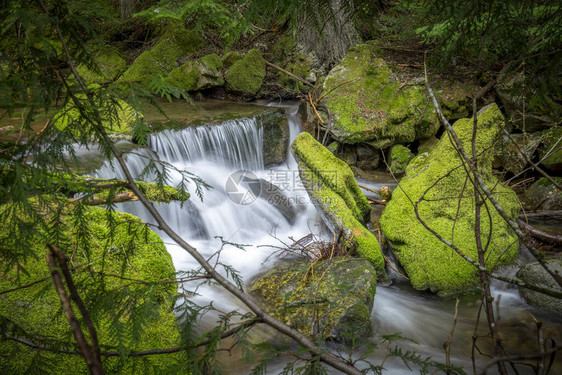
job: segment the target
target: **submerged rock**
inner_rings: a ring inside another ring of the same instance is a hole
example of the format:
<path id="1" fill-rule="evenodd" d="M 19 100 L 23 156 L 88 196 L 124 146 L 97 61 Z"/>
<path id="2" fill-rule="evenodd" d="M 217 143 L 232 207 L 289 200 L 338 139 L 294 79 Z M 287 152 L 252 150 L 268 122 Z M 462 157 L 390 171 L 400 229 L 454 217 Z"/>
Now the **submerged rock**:
<path id="1" fill-rule="evenodd" d="M 265 61 L 260 51 L 256 49 L 251 49 L 243 59 L 235 61 L 226 74 L 226 78 L 227 88 L 232 91 L 240 93 L 244 95 L 255 95 L 261 87 L 265 76 Z"/>
<path id="2" fill-rule="evenodd" d="M 347 143 L 367 142 L 376 148 L 385 148 L 396 144 L 412 142 L 417 139 L 424 139 L 433 136 L 439 128 L 438 120 L 422 86 L 403 86 L 393 74 L 388 64 L 382 59 L 377 57 L 378 49 L 373 41 L 351 48 L 342 62 L 330 71 L 323 85 L 323 92 L 333 91 L 326 97 L 325 102 L 333 117 L 333 127 L 332 134 L 337 141 Z"/>
<path id="3" fill-rule="evenodd" d="M 253 282 L 249 290 L 266 304 L 266 309 L 276 318 L 296 328 L 303 334 L 311 338 L 349 342 L 354 338 L 368 338 L 371 334 L 371 322 L 370 318 L 376 287 L 376 275 L 373 267 L 366 259 L 346 257 L 337 257 L 330 260 L 325 260 L 314 263 L 302 262 L 283 268 L 273 269 Z"/>
<path id="4" fill-rule="evenodd" d="M 529 284 L 557 291 L 562 291 L 560 287 L 552 277 L 542 266 L 539 262 L 535 262 L 523 266 L 517 274 L 517 276 L 526 283 Z M 560 314 L 562 314 L 562 301 L 561 299 L 550 296 L 524 288 L 518 288 L 521 295 L 530 305 L 553 312 Z M 552 270 L 562 275 L 562 259 L 554 259 L 547 261 Z"/>
<path id="5" fill-rule="evenodd" d="M 292 151 L 299 164 L 299 173 L 305 187 L 311 199 L 328 220 L 328 224 L 334 229 L 341 230 L 353 241 L 357 249 L 358 254 L 371 262 L 375 267 L 381 278 L 386 278 L 385 264 L 378 241 L 374 235 L 362 225 L 368 218 L 370 213 L 370 207 L 368 201 L 359 188 L 352 172 L 347 164 L 333 155 L 330 151 L 319 143 L 308 133 L 301 133 L 296 137 L 291 146 Z"/>
<path id="6" fill-rule="evenodd" d="M 477 269 L 429 232 L 417 219 L 413 205 L 424 196 L 418 205 L 420 218 L 431 228 L 447 240 L 455 244 L 465 254 L 474 260 L 478 260 L 474 230 L 474 190 L 462 166 L 462 162 L 446 133 L 430 154 L 423 153 L 412 160 L 407 167 L 406 174 L 387 205 L 380 220 L 381 226 L 390 243 L 394 254 L 410 278 L 413 286 L 418 289 L 428 289 L 441 294 L 452 294 L 474 289 L 478 284 Z M 513 218 L 517 217 L 519 206 L 517 197 L 511 189 L 500 184 L 492 174 L 491 162 L 493 155 L 491 149 L 504 123 L 503 116 L 496 105 L 492 104 L 481 111 L 478 117 L 478 131 L 476 143 L 480 173 L 508 215 Z M 487 202 L 490 213 L 491 223 L 484 207 L 482 209 L 481 222 L 482 244 L 490 243 L 486 255 L 486 267 L 493 267 L 513 261 L 518 252 L 518 240 L 509 227 L 491 205 Z M 472 135 L 472 119 L 461 119 L 453 127 L 470 155 L 470 142 Z"/>
<path id="7" fill-rule="evenodd" d="M 221 72 L 223 65 L 222 61 L 219 56 L 213 53 L 214 54 L 207 55 L 196 60 L 189 60 L 179 67 L 171 71 L 167 78 L 170 83 L 187 91 L 203 90 L 224 85 L 224 79 Z"/>

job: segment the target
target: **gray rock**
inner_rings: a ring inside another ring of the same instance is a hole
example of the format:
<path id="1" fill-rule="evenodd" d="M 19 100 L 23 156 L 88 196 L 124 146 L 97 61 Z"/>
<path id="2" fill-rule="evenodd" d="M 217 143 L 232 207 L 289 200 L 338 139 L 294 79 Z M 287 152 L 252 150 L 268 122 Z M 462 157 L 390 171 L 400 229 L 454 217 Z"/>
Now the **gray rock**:
<path id="1" fill-rule="evenodd" d="M 562 291 L 562 289 L 538 262 L 537 262 L 524 265 L 517 274 L 517 277 L 521 278 L 525 283 L 558 291 Z M 524 288 L 518 288 L 521 295 L 530 305 L 553 312 L 562 314 L 562 299 L 557 298 L 550 296 Z M 552 269 L 562 275 L 562 259 L 554 259 L 546 261 Z"/>
<path id="2" fill-rule="evenodd" d="M 557 189 L 547 178 L 543 177 L 535 182 L 526 190 L 521 199 L 524 204 L 526 209 L 534 211 L 538 209 L 543 210 L 562 210 L 562 192 Z M 557 183 L 562 185 L 562 177 L 554 177 L 554 179 Z"/>
<path id="3" fill-rule="evenodd" d="M 493 166 L 495 168 L 502 168 L 507 171 L 517 174 L 524 170 L 528 164 L 527 160 L 524 155 L 526 155 L 528 159 L 531 159 L 541 141 L 541 137 L 540 133 L 526 133 L 522 134 L 512 134 L 511 139 L 505 135 L 501 139 L 501 143 L 494 155 Z"/>

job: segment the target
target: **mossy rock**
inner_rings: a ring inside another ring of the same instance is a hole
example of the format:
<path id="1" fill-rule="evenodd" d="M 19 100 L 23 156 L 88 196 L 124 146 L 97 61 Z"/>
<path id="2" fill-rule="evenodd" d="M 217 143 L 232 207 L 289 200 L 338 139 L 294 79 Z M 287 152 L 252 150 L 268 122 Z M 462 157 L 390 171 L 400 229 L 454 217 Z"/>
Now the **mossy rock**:
<path id="1" fill-rule="evenodd" d="M 347 143 L 367 142 L 376 148 L 386 148 L 395 144 L 410 143 L 417 139 L 423 139 L 431 137 L 438 131 L 439 124 L 435 111 L 421 86 L 402 87 L 389 66 L 383 59 L 376 57 L 379 53 L 376 43 L 365 43 L 351 48 L 342 62 L 331 70 L 323 85 L 323 92 L 333 91 L 326 97 L 325 102 L 333 117 L 333 127 L 332 134 L 337 141 Z"/>
<path id="2" fill-rule="evenodd" d="M 223 56 L 222 59 L 223 68 L 225 69 L 229 69 L 235 62 L 244 58 L 244 55 L 237 51 L 230 51 Z"/>
<path id="3" fill-rule="evenodd" d="M 104 103 L 98 110 L 105 130 L 109 135 L 113 135 L 117 138 L 124 138 L 131 139 L 133 134 L 133 128 L 136 121 L 142 117 L 139 113 L 123 100 L 118 99 L 115 105 Z M 70 127 L 70 130 L 75 136 L 80 137 L 85 129 L 91 128 L 75 106 L 73 102 L 70 102 L 53 116 L 54 126 L 60 130 L 65 130 Z M 85 100 L 85 95 L 78 95 L 78 99 Z"/>
<path id="4" fill-rule="evenodd" d="M 526 265 L 521 268 L 517 274 L 517 277 L 524 281 L 527 284 L 537 286 L 556 291 L 561 292 L 562 289 L 539 262 L 535 262 Z M 559 314 L 562 314 L 562 301 L 561 299 L 550 296 L 524 288 L 519 288 L 519 292 L 526 302 L 535 307 Z M 562 259 L 556 259 L 548 260 L 547 262 L 551 269 L 559 274 L 562 274 Z"/>
<path id="5" fill-rule="evenodd" d="M 284 68 L 291 73 L 303 79 L 306 79 L 311 76 L 312 70 L 312 64 L 309 58 L 304 54 L 298 54 L 298 55 L 293 57 L 293 58 Z M 307 87 L 301 81 L 297 80 L 282 72 L 278 72 L 279 80 L 279 84 L 285 87 L 292 93 L 298 93 Z"/>
<path id="6" fill-rule="evenodd" d="M 418 154 L 426 153 L 430 153 L 435 147 L 439 141 L 439 139 L 435 137 L 431 137 L 431 138 L 420 141 L 420 143 L 418 147 Z"/>
<path id="7" fill-rule="evenodd" d="M 427 289 L 445 295 L 460 293 L 476 288 L 479 282 L 477 269 L 429 232 L 417 219 L 412 205 L 424 196 L 418 205 L 420 217 L 427 225 L 447 240 L 454 243 L 465 254 L 474 260 L 478 260 L 474 230 L 474 215 L 475 205 L 473 188 L 462 166 L 462 162 L 446 133 L 431 153 L 419 155 L 410 162 L 398 188 L 393 193 L 391 201 L 387 204 L 380 221 L 381 227 L 390 243 L 394 254 L 410 278 L 413 286 L 418 289 Z M 491 104 L 478 117 L 478 130 L 476 144 L 480 174 L 507 214 L 514 219 L 518 216 L 519 206 L 517 197 L 511 189 L 502 185 L 492 174 L 493 146 L 504 124 L 504 119 L 496 104 Z M 482 208 L 481 223 L 482 243 L 489 246 L 486 255 L 486 267 L 491 268 L 512 262 L 518 254 L 518 241 L 516 236 L 490 203 L 486 202 L 490 215 Z M 471 149 L 473 119 L 461 119 L 455 123 L 454 129 L 469 153 Z M 490 226 L 493 230 L 489 239 Z"/>
<path id="8" fill-rule="evenodd" d="M 232 91 L 240 93 L 244 95 L 255 95 L 261 88 L 265 74 L 265 61 L 260 51 L 256 49 L 253 49 L 248 52 L 244 58 L 235 62 L 226 73 L 227 88 Z"/>
<path id="9" fill-rule="evenodd" d="M 189 55 L 197 50 L 201 43 L 200 37 L 195 32 L 184 30 L 183 32 L 171 33 L 165 35 L 151 48 L 143 52 L 122 75 L 121 81 L 133 81 L 135 80 L 146 81 L 145 78 L 154 74 L 159 74 L 166 77 L 170 72 L 178 67 L 178 62 L 181 57 Z"/>
<path id="10" fill-rule="evenodd" d="M 83 80 L 89 85 L 94 83 L 99 84 L 105 82 L 114 80 L 127 69 L 127 61 L 122 57 L 116 49 L 108 49 L 95 54 L 94 61 L 100 71 L 98 72 L 93 71 L 84 64 L 82 64 L 77 67 L 77 71 Z"/>
<path id="11" fill-rule="evenodd" d="M 541 164 L 546 168 L 552 171 L 562 171 L 562 127 L 556 127 L 551 129 L 547 130 L 542 133 L 542 139 L 543 143 L 540 149 L 539 156 L 542 161 Z"/>
<path id="12" fill-rule="evenodd" d="M 139 219 L 129 214 L 112 212 L 100 208 L 86 207 L 82 212 L 87 228 L 86 236 L 89 246 L 77 240 L 79 232 L 85 230 L 76 226 L 76 218 L 71 211 L 64 213 L 59 224 L 62 235 L 55 244 L 63 251 L 77 271 L 73 273 L 73 279 L 95 325 L 102 350 L 117 350 L 117 337 L 122 336 L 124 354 L 129 350 L 165 349 L 179 345 L 179 329 L 172 308 L 177 286 L 158 282 L 176 277 L 171 258 L 158 235 L 145 227 Z M 45 244 L 54 241 L 43 229 L 39 229 L 29 238 L 25 238 L 32 256 L 19 259 L 26 272 L 17 272 L 15 267 L 6 268 L 4 262 L 0 289 L 5 290 L 25 285 L 45 278 L 45 281 L 0 296 L 0 315 L 4 323 L 19 327 L 29 335 L 46 339 L 41 343 L 47 346 L 49 342 L 75 342 L 69 325 L 61 310 L 61 303 L 53 285 L 45 258 L 48 251 Z M 50 373 L 55 374 L 68 373 L 70 368 L 74 374 L 89 374 L 84 358 L 78 355 L 58 354 L 44 350 L 39 351 L 9 340 L 2 340 L 0 344 L 0 373 L 7 374 Z M 135 358 L 102 357 L 105 373 L 126 374 L 159 374 L 179 363 L 179 353 Z M 0 228 L 0 244 L 14 250 L 19 233 L 14 217 Z M 5 215 L 11 210 L 19 211 L 16 205 L 5 205 L 0 208 L 1 215 Z M 149 287 L 130 280 L 140 280 L 156 283 Z M 111 237 L 109 217 L 115 230 Z M 28 222 L 23 215 L 17 214 L 23 221 Z M 100 304 L 112 307 L 99 309 Z M 83 333 L 88 329 L 81 323 Z"/>
<path id="13" fill-rule="evenodd" d="M 224 85 L 224 79 L 221 72 L 223 65 L 222 61 L 219 56 L 213 53 L 196 60 L 188 61 L 179 67 L 171 71 L 167 78 L 168 82 L 187 91 L 195 91 L 207 89 Z"/>
<path id="14" fill-rule="evenodd" d="M 314 139 L 309 133 L 303 132 L 296 137 L 291 146 L 292 151 L 298 163 L 300 177 L 312 201 L 328 219 L 328 223 L 335 230 L 343 230 L 346 235 L 353 240 L 358 254 L 371 262 L 382 279 L 386 278 L 384 259 L 378 241 L 374 235 L 362 225 L 368 218 L 370 213 L 370 206 L 366 198 L 361 191 L 354 177 L 353 173 L 347 164 L 333 155 L 330 151 Z"/>
<path id="15" fill-rule="evenodd" d="M 525 192 L 521 198 L 522 201 L 526 209 L 534 211 L 538 209 L 543 210 L 562 210 L 562 192 L 546 178 L 542 177 L 531 185 Z M 562 177 L 552 177 L 558 184 L 562 185 Z"/>
<path id="16" fill-rule="evenodd" d="M 374 268 L 368 261 L 359 258 L 337 257 L 330 260 L 325 260 L 314 263 L 302 262 L 283 268 L 276 268 L 255 280 L 248 290 L 264 302 L 268 311 L 276 318 L 294 327 L 309 338 L 350 342 L 354 338 L 366 339 L 371 336 L 371 322 L 370 318 L 376 287 L 376 277 Z"/>
<path id="17" fill-rule="evenodd" d="M 406 147 L 402 145 L 396 145 L 392 147 L 390 154 L 390 158 L 391 162 L 390 167 L 390 171 L 394 174 L 400 175 L 404 173 L 409 162 L 414 156 L 410 150 Z"/>

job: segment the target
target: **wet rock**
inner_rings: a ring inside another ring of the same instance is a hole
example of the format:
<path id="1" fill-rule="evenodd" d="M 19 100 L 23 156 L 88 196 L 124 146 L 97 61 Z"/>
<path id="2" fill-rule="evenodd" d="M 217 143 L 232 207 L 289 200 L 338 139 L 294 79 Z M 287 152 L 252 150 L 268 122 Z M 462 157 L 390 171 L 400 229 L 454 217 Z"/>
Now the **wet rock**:
<path id="1" fill-rule="evenodd" d="M 349 143 L 367 142 L 375 148 L 386 148 L 395 144 L 407 143 L 431 137 L 437 132 L 439 125 L 434 109 L 428 101 L 423 86 L 403 86 L 383 59 L 376 57 L 379 52 L 376 43 L 370 42 L 352 47 L 342 62 L 331 70 L 323 85 L 323 92 L 333 91 L 325 99 L 325 104 L 332 113 L 333 128 L 332 135 L 338 142 Z"/>
<path id="2" fill-rule="evenodd" d="M 359 255 L 370 261 L 375 267 L 382 279 L 386 277 L 384 261 L 377 238 L 362 225 L 369 218 L 370 205 L 357 184 L 352 172 L 347 164 L 335 156 L 318 142 L 308 133 L 300 133 L 292 143 L 291 149 L 299 165 L 299 173 L 302 181 L 311 199 L 325 217 L 328 225 L 335 230 L 343 230 L 346 235 L 353 240 Z"/>
<path id="3" fill-rule="evenodd" d="M 525 283 L 557 291 L 562 291 L 560 287 L 552 277 L 542 266 L 540 263 L 536 262 L 523 266 L 517 274 L 517 277 L 521 278 Z M 560 314 L 562 314 L 562 301 L 561 299 L 550 296 L 524 288 L 519 288 L 520 295 L 531 305 L 546 310 Z M 554 259 L 552 260 L 548 260 L 547 262 L 551 269 L 560 274 L 562 274 L 562 259 Z"/>
<path id="4" fill-rule="evenodd" d="M 287 220 L 291 224 L 293 224 L 297 218 L 298 214 L 306 208 L 293 197 L 286 195 L 281 187 L 276 185 L 271 182 L 261 178 L 256 180 L 250 180 L 247 176 L 246 178 L 245 185 L 251 190 L 253 194 L 261 199 L 263 199 L 276 208 Z"/>
<path id="5" fill-rule="evenodd" d="M 426 229 L 417 219 L 412 202 L 417 202 L 425 192 L 425 199 L 418 204 L 419 214 L 426 224 L 446 239 L 456 245 L 467 255 L 473 259 L 478 259 L 474 235 L 474 196 L 472 184 L 468 183 L 465 188 L 466 175 L 457 152 L 445 134 L 430 154 L 422 153 L 410 162 L 400 183 L 401 189 L 395 190 L 381 217 L 380 223 L 396 258 L 410 277 L 412 285 L 418 289 L 429 289 L 444 295 L 452 294 L 474 289 L 480 282 L 475 268 Z M 510 217 L 516 218 L 519 210 L 518 198 L 512 190 L 498 183 L 492 172 L 491 164 L 492 156 L 491 148 L 504 125 L 503 116 L 496 105 L 492 104 L 481 111 L 478 117 L 477 149 L 480 173 Z M 518 254 L 518 239 L 499 214 L 491 208 L 490 213 L 493 232 L 486 258 L 486 266 L 511 263 Z M 461 119 L 454 123 L 454 128 L 463 143 L 469 145 L 472 135 L 472 119 Z M 482 224 L 483 242 L 486 243 L 490 224 L 487 215 L 482 214 Z M 462 191 L 462 200 L 458 199 Z"/>
<path id="6" fill-rule="evenodd" d="M 227 88 L 232 91 L 247 95 L 255 95 L 261 87 L 265 76 L 265 62 L 260 51 L 256 49 L 253 49 L 248 52 L 244 58 L 233 63 L 233 64 L 227 72 L 226 77 Z"/>
<path id="7" fill-rule="evenodd" d="M 525 192 L 521 198 L 526 209 L 534 211 L 535 210 L 562 210 L 562 191 L 559 191 L 556 186 L 551 183 L 547 178 L 542 177 L 531 185 Z M 552 177 L 558 184 L 562 185 L 562 177 Z"/>
<path id="8" fill-rule="evenodd" d="M 493 168 L 499 168 L 517 174 L 524 170 L 528 164 L 526 157 L 531 160 L 541 141 L 540 133 L 526 133 L 522 134 L 512 134 L 511 139 L 505 135 L 501 138 L 501 142 L 498 150 L 496 151 L 493 162 Z"/>
<path id="9" fill-rule="evenodd" d="M 283 110 L 270 110 L 262 113 L 256 117 L 258 121 L 264 129 L 263 145 L 264 159 L 264 164 L 266 167 L 280 164 L 286 161 L 289 144 L 289 127 L 287 119 Z"/>
<path id="10" fill-rule="evenodd" d="M 303 334 L 313 339 L 334 340 L 340 342 L 349 342 L 354 338 L 368 338 L 372 331 L 370 318 L 376 287 L 376 273 L 372 265 L 363 258 L 337 257 L 330 260 L 319 261 L 312 265 L 307 261 L 280 268 L 273 269 L 253 282 L 248 290 L 264 302 L 268 311 L 276 318 L 296 328 Z"/>
<path id="11" fill-rule="evenodd" d="M 357 147 L 357 165 L 360 169 L 369 170 L 373 170 L 377 168 L 379 164 L 380 156 L 379 152 L 369 147 L 361 145 Z"/>

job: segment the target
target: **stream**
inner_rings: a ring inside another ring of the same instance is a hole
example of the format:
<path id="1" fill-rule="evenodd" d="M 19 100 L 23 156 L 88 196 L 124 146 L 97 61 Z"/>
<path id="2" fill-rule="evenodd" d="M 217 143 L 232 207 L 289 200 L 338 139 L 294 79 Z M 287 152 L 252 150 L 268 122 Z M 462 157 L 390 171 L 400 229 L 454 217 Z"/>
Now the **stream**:
<path id="1" fill-rule="evenodd" d="M 183 206 L 176 202 L 155 205 L 159 212 L 175 231 L 207 258 L 227 264 L 238 270 L 245 283 L 279 261 L 278 248 L 301 238 L 312 232 L 320 238 L 331 239 L 331 235 L 308 197 L 300 180 L 296 163 L 289 152 L 285 163 L 272 167 L 264 167 L 263 128 L 257 119 L 249 117 L 223 121 L 220 125 L 189 127 L 178 130 L 164 130 L 150 135 L 149 148 L 136 148 L 127 155 L 126 161 L 135 178 L 139 177 L 151 158 L 156 156 L 180 170 L 186 170 L 204 180 L 212 189 L 204 190 L 202 200 L 197 197 L 194 183 L 188 184 L 191 197 Z M 443 345 L 447 338 L 455 312 L 455 300 L 440 298 L 432 294 L 414 290 L 403 278 L 389 270 L 392 280 L 390 285 L 377 287 L 372 316 L 374 330 L 373 341 L 379 343 L 379 336 L 397 333 L 416 342 L 402 340 L 395 342 L 405 352 L 409 350 L 441 362 L 446 362 Z M 544 336 L 559 337 L 562 330 L 562 318 L 534 309 L 526 304 L 519 295 L 517 289 L 494 286 L 499 324 L 509 353 L 537 351 L 536 329 L 531 315 L 544 322 Z M 458 318 L 451 345 L 451 363 L 464 368 L 467 373 L 472 373 L 471 347 L 480 301 L 478 295 L 468 295 L 461 298 L 458 309 Z M 281 188 L 286 198 L 297 207 L 295 217 L 287 218 L 262 195 L 257 195 L 240 181 L 241 173 L 274 184 Z M 241 304 L 219 288 L 206 284 L 199 287 L 194 301 L 199 304 L 213 303 L 214 307 L 222 311 L 245 310 Z M 400 358 L 384 359 L 387 348 L 386 343 L 379 346 L 368 358 L 377 366 L 384 362 L 385 374 L 413 373 Z M 195 269 L 199 266 L 191 257 L 164 234 L 159 231 L 178 271 Z M 253 366 L 245 362 L 239 352 L 233 351 L 230 355 L 220 353 L 224 374 L 248 374 Z M 253 342 L 289 343 L 285 339 L 266 327 L 258 327 L 251 330 Z M 155 222 L 140 202 L 125 202 L 116 204 L 118 210 L 131 213 L 150 223 Z M 291 142 L 300 131 L 301 127 L 297 105 L 284 105 L 284 110 L 288 119 Z M 124 178 L 121 172 L 114 170 L 111 163 L 107 161 L 92 174 L 101 178 Z M 206 314 L 199 323 L 201 333 L 213 327 L 217 319 L 217 314 Z M 281 357 L 268 364 L 268 373 L 279 373 L 289 358 Z M 360 180 L 360 184 L 375 190 L 384 184 L 393 185 L 387 175 L 385 181 Z M 169 175 L 168 185 L 175 186 L 181 181 L 180 173 L 172 171 Z M 562 362 L 556 359 L 552 374 L 562 373 Z M 477 354 L 477 365 L 480 369 L 488 359 Z M 486 331 L 484 315 L 477 334 L 484 335 Z M 223 246 L 222 240 L 244 245 L 244 250 L 229 244 Z M 522 374 L 533 373 L 530 367 L 517 367 Z M 477 341 L 481 351 L 490 351 L 483 341 Z M 140 178 L 149 181 L 155 179 L 155 174 L 147 174 Z M 496 373 L 496 367 L 491 367 L 488 373 Z"/>

